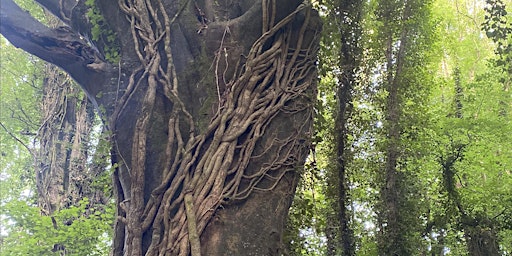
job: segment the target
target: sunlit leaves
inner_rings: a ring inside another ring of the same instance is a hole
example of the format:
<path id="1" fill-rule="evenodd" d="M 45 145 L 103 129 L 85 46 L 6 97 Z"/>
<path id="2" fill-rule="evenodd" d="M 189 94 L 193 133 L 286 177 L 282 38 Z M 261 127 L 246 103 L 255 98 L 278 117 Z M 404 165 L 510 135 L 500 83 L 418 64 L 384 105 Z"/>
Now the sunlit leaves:
<path id="1" fill-rule="evenodd" d="M 28 191 L 34 183 L 34 178 L 32 171 L 32 161 L 29 149 L 34 147 L 33 140 L 38 128 L 39 116 L 39 107 L 36 99 L 40 98 L 41 77 L 38 76 L 42 63 L 36 59 L 9 44 L 3 37 L 0 37 L 1 58 L 0 75 L 0 148 L 0 200 L 5 203 L 6 198 L 22 194 L 23 191 Z M 14 180 L 18 182 L 10 182 Z"/>
<path id="2" fill-rule="evenodd" d="M 512 162 L 512 94 L 510 90 L 510 72 L 506 72 L 508 65 L 495 61 L 497 54 L 511 54 L 505 50 L 499 50 L 507 45 L 509 20 L 508 1 L 452 0 L 433 1 L 432 16 L 427 13 L 417 13 L 407 20 L 399 21 L 404 9 L 395 1 L 370 1 L 366 9 L 362 42 L 364 46 L 360 78 L 362 82 L 354 87 L 349 131 L 346 135 L 352 147 L 350 154 L 352 158 L 347 164 L 350 175 L 352 204 L 355 210 L 352 227 L 358 240 L 358 254 L 363 255 L 377 255 L 375 244 L 376 218 L 373 210 L 379 196 L 377 173 L 386 156 L 380 151 L 386 148 L 384 105 L 389 94 L 384 89 L 386 68 L 383 62 L 384 34 L 395 32 L 394 40 L 398 40 L 400 26 L 406 26 L 409 33 L 422 31 L 410 39 L 411 44 L 405 58 L 407 62 L 401 80 L 405 85 L 401 90 L 402 129 L 400 142 L 403 156 L 399 167 L 409 178 L 409 184 L 403 191 L 409 198 L 411 212 L 420 210 L 421 240 L 416 244 L 427 243 L 425 250 L 433 252 L 449 252 L 454 255 L 462 255 L 467 253 L 463 222 L 455 201 L 447 195 L 442 164 L 460 148 L 460 158 L 456 159 L 452 167 L 452 185 L 467 216 L 475 221 L 492 219 L 500 239 L 502 252 L 510 252 L 511 206 Z M 334 91 L 340 69 L 336 64 L 336 55 L 340 51 L 336 27 L 330 25 L 337 23 L 330 1 L 319 7 L 326 16 L 325 35 L 322 43 L 320 97 L 318 105 L 316 151 L 320 170 L 324 170 L 322 162 L 333 160 L 321 155 L 332 153 L 333 139 L 333 120 L 336 109 Z M 376 17 L 386 15 L 394 16 L 396 22 L 385 26 Z M 312 211 L 306 200 L 300 199 L 301 205 Z M 315 191 L 319 192 L 326 183 L 318 182 Z M 460 111 L 462 118 L 457 118 L 456 111 Z"/>
<path id="3" fill-rule="evenodd" d="M 110 248 L 110 238 L 111 226 L 104 224 L 112 222 L 113 214 L 113 208 L 103 207 L 90 207 L 88 204 L 88 199 L 84 197 L 78 206 L 74 206 L 61 210 L 51 216 L 42 216 L 38 207 L 26 203 L 28 202 L 15 200 L 8 203 L 4 206 L 2 212 L 3 216 L 10 216 L 8 219 L 4 218 L 2 223 L 7 229 L 2 231 L 10 234 L 3 239 L 2 250 L 0 250 L 0 255 L 12 256 L 17 255 L 62 255 L 63 251 L 67 255 L 107 255 Z"/>
<path id="4" fill-rule="evenodd" d="M 46 20 L 48 17 L 45 13 L 42 7 L 32 0 L 14 0 L 21 8 L 28 11 L 31 15 L 33 17 L 43 23 L 46 23 Z"/>
<path id="5" fill-rule="evenodd" d="M 492 39 L 497 45 L 496 52 L 500 57 L 498 65 L 505 65 L 512 60 L 510 53 L 512 50 L 512 22 L 510 19 L 510 14 L 508 14 L 505 3 L 501 0 L 487 0 L 485 10 L 486 11 L 485 20 L 482 24 L 483 29 L 486 34 L 488 38 Z"/>

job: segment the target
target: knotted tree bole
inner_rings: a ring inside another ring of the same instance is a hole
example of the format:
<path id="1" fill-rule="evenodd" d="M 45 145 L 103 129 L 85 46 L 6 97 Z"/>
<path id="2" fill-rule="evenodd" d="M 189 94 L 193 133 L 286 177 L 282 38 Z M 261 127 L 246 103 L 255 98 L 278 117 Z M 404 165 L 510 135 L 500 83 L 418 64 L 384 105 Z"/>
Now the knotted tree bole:
<path id="1" fill-rule="evenodd" d="M 316 62 L 321 24 L 318 14 L 300 0 L 226 1 L 200 0 L 134 0 L 98 1 L 92 6 L 84 0 L 37 0 L 68 27 L 57 29 L 46 28 L 20 9 L 10 0 L 3 0 L 1 10 L 1 32 L 15 45 L 61 67 L 77 81 L 97 108 L 110 132 L 114 188 L 118 204 L 112 255 L 280 255 L 282 231 L 300 171 L 309 150 L 314 102 L 316 95 Z M 92 8 L 102 15 L 101 24 L 90 18 Z M 107 53 L 119 52 L 120 59 L 106 58 Z M 92 35 L 99 27 L 103 32 L 95 40 Z"/>
<path id="2" fill-rule="evenodd" d="M 200 237 L 220 206 L 246 199 L 255 191 L 268 191 L 274 189 L 288 172 L 295 172 L 303 160 L 308 146 L 307 142 L 311 127 L 311 104 L 314 98 L 311 86 L 315 78 L 315 56 L 317 49 L 315 40 L 303 40 L 310 21 L 310 10 L 304 5 L 299 5 L 295 10 L 276 23 L 276 6 L 263 6 L 262 34 L 253 44 L 247 56 L 235 56 L 239 63 L 233 63 L 226 45 L 237 44 L 229 38 L 231 31 L 227 22 L 211 68 L 215 75 L 217 98 L 215 114 L 205 127 L 198 128 L 194 117 L 180 93 L 183 85 L 178 79 L 171 43 L 171 27 L 177 14 L 169 15 L 163 4 L 142 0 L 130 2 L 121 1 L 120 5 L 130 21 L 135 50 L 141 64 L 140 72 L 133 72 L 128 86 L 111 123 L 116 124 L 123 107 L 132 94 L 140 90 L 144 92 L 140 112 L 136 121 L 131 149 L 131 163 L 120 163 L 126 167 L 130 177 L 130 184 L 122 188 L 125 199 L 120 203 L 125 216 L 119 218 L 126 227 L 124 250 L 128 255 L 141 255 L 144 250 L 147 255 L 190 255 L 199 255 L 201 251 Z M 167 119 L 167 140 L 164 159 L 168 159 L 160 175 L 160 183 L 152 189 L 150 197 L 144 198 L 147 169 L 150 138 L 159 88 L 172 108 Z M 305 119 L 288 127 L 289 131 L 268 130 L 277 115 Z M 143 246 L 144 236 L 151 236 L 149 245 Z M 251 161 L 260 163 L 257 168 L 249 168 Z M 229 64 L 236 65 L 235 70 L 229 70 Z"/>

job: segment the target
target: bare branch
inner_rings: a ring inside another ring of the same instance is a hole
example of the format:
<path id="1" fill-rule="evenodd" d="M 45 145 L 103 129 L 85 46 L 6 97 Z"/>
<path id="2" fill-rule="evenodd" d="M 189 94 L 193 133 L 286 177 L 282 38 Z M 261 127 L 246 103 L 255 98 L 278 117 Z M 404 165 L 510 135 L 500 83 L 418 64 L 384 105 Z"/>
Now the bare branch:
<path id="1" fill-rule="evenodd" d="M 10 41 L 13 45 L 26 51 L 46 61 L 54 64 L 60 67 L 70 74 L 79 84 L 86 85 L 88 78 L 95 73 L 104 72 L 107 64 L 100 57 L 96 50 L 88 45 L 86 41 L 78 34 L 72 31 L 67 27 L 61 27 L 54 29 L 45 26 L 35 19 L 27 12 L 23 10 L 11 0 L 2 0 L 0 7 L 0 33 Z"/>
<path id="2" fill-rule="evenodd" d="M 20 139 L 10 131 L 0 122 L 0 127 L 2 127 L 11 137 L 17 141 L 25 148 L 26 148 L 29 153 L 33 156 L 34 154 L 30 147 L 26 144 Z"/>
<path id="3" fill-rule="evenodd" d="M 72 13 L 74 8 L 78 5 L 79 1 L 69 0 L 36 0 L 34 1 L 40 4 L 40 5 L 44 7 L 51 13 L 57 17 L 62 21 L 70 26 Z"/>

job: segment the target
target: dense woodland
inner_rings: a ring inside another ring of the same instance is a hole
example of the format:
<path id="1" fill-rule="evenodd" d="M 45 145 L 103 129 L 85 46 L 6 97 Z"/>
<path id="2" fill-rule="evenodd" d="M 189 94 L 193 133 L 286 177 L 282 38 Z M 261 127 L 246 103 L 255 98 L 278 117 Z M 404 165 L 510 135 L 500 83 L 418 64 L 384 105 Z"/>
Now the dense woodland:
<path id="1" fill-rule="evenodd" d="M 278 255 L 460 255 L 479 256 L 512 255 L 512 14 L 512 0 L 325 0 L 308 2 L 318 13 L 323 22 L 317 61 L 317 99 L 314 106 L 314 128 L 307 140 L 311 142 L 304 167 L 294 169 L 300 176 L 282 238 Z M 109 139 L 112 135 L 102 118 L 102 112 L 70 76 L 55 66 L 23 51 L 1 36 L 0 61 L 0 255 L 108 255 L 114 245 L 119 208 L 115 176 L 120 163 L 110 160 L 119 145 Z M 85 15 L 97 25 L 90 30 L 90 45 L 99 45 L 106 60 L 116 64 L 124 53 L 116 48 L 115 31 L 109 30 L 104 17 L 94 0 L 87 0 Z M 16 0 L 19 5 L 44 24 L 56 27 L 62 22 L 30 0 Z M 194 250 L 194 241 L 191 237 L 179 255 L 199 255 Z M 216 57 L 217 63 L 226 61 L 227 70 L 228 54 L 223 47 L 226 60 Z M 214 67 L 202 72 L 224 72 Z M 218 1 L 227 6 L 237 1 Z M 237 194 L 243 201 L 249 195 Z M 274 185 L 260 190 L 273 190 Z M 287 177 L 286 171 L 277 178 Z"/>

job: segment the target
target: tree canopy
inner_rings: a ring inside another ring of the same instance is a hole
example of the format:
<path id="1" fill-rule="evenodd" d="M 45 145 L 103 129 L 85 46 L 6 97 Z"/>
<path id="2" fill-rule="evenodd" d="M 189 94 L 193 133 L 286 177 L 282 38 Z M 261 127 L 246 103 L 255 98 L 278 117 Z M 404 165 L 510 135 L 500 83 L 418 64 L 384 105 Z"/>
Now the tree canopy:
<path id="1" fill-rule="evenodd" d="M 0 139 L 0 255 L 233 255 L 491 255 L 512 255 L 512 2 L 508 0 L 421 0 L 225 1 L 105 1 L 1 0 Z"/>

